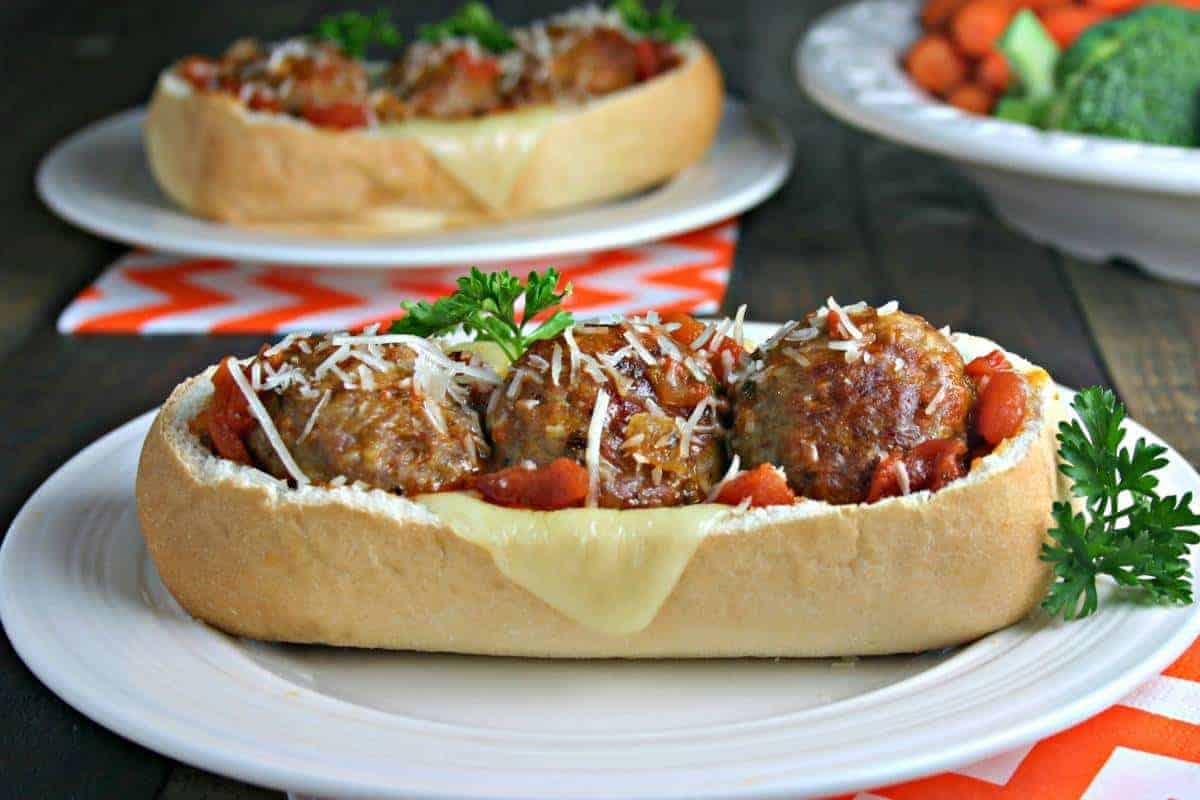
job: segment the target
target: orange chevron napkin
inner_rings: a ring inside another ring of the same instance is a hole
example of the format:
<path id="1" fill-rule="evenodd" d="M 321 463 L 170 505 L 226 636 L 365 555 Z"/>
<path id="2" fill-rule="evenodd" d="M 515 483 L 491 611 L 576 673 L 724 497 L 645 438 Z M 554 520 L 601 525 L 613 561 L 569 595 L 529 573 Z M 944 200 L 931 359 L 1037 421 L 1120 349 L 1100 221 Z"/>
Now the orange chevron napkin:
<path id="1" fill-rule="evenodd" d="M 1004 753 L 955 771 L 871 791 L 841 796 L 835 800 L 1081 800 L 1200 800 L 1200 640 L 1196 641 L 1176 662 L 1108 710 L 1076 726 L 1030 746 Z"/>
<path id="2" fill-rule="evenodd" d="M 135 252 L 122 257 L 70 303 L 57 320 L 60 333 L 158 334 L 163 333 L 248 333 L 279 334 L 292 331 L 352 329 L 400 316 L 402 300 L 432 299 L 450 292 L 469 264 L 398 270 L 291 266 Z M 710 312 L 718 310 L 727 284 L 737 238 L 737 221 L 730 221 L 646 245 L 571 256 L 510 262 L 501 265 L 516 274 L 553 266 L 575 285 L 566 307 L 584 316 L 642 313 L 648 310 Z"/>

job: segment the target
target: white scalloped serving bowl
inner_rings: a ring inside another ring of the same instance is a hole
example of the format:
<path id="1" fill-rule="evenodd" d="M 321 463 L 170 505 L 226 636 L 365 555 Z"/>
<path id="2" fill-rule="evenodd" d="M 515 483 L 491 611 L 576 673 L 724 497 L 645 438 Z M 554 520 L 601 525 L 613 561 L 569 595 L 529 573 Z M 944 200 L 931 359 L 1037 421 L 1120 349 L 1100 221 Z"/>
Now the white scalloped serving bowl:
<path id="1" fill-rule="evenodd" d="M 1127 258 L 1157 277 L 1200 286 L 1200 151 L 1042 130 L 1025 125 L 964 113 L 922 92 L 905 74 L 900 63 L 903 52 L 920 35 L 917 0 L 863 0 L 827 12 L 809 30 L 796 49 L 795 66 L 801 84 L 816 102 L 841 120 L 888 139 L 948 157 L 983 188 L 999 216 L 1033 238 L 1089 260 Z"/>

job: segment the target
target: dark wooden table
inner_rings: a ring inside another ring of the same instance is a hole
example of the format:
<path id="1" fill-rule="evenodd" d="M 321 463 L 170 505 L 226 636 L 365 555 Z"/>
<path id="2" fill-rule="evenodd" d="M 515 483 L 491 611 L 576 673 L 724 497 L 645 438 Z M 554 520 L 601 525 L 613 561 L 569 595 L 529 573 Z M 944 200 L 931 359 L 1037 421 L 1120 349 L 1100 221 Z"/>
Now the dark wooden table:
<path id="1" fill-rule="evenodd" d="M 979 193 L 944 162 L 849 130 L 818 111 L 797 89 L 792 69 L 793 48 L 801 33 L 830 0 L 685 0 L 683 7 L 717 51 L 732 92 L 770 109 L 784 119 L 799 145 L 795 171 L 786 188 L 746 218 L 725 308 L 747 302 L 755 319 L 784 320 L 834 294 L 844 301 L 898 299 L 906 309 L 998 340 L 1042 364 L 1067 385 L 1108 384 L 1117 390 L 1135 416 L 1175 444 L 1193 463 L 1200 461 L 1200 292 L 1156 283 L 1127 267 L 1078 263 L 1028 241 L 996 222 Z M 5 116 L 0 211 L 3 224 L 0 305 L 0 386 L 0 531 L 5 529 L 29 493 L 66 458 L 105 432 L 157 404 L 176 382 L 228 352 L 250 352 L 256 340 L 230 337 L 68 337 L 55 334 L 54 321 L 66 301 L 124 249 L 58 222 L 34 197 L 32 178 L 36 162 L 53 143 L 90 121 L 143 102 L 157 71 L 180 53 L 216 51 L 238 34 L 251 32 L 270 37 L 307 29 L 336 5 L 316 0 L 210 0 L 204 3 L 7 0 L 0 9 L 0 108 Z M 243 798 L 277 796 L 187 767 L 125 741 L 62 704 L 20 663 L 6 637 L 0 645 L 0 797 Z M 517 22 L 563 6 L 550 0 L 523 5 L 514 0 L 496 3 L 501 16 Z M 405 28 L 436 13 L 423 4 L 393 4 Z"/>

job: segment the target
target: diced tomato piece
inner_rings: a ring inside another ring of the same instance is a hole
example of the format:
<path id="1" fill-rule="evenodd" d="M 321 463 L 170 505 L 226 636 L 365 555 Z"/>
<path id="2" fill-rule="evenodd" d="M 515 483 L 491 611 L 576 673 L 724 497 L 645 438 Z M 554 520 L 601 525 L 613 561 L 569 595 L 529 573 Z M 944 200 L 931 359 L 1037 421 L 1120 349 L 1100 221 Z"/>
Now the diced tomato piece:
<path id="1" fill-rule="evenodd" d="M 985 355 L 974 359 L 966 365 L 964 370 L 966 375 L 978 381 L 982 377 L 1000 372 L 1012 372 L 1012 366 L 1001 350 L 997 349 Z"/>
<path id="2" fill-rule="evenodd" d="M 454 65 L 468 77 L 477 80 L 493 80 L 499 76 L 501 70 L 497 60 L 489 57 L 476 57 L 465 50 L 459 50 L 452 56 Z"/>
<path id="3" fill-rule="evenodd" d="M 723 484 L 714 502 L 730 505 L 738 505 L 748 498 L 752 507 L 762 507 L 776 505 L 789 505 L 795 502 L 796 496 L 788 485 L 786 478 L 779 469 L 769 464 L 763 464 L 754 469 L 740 473 Z"/>
<path id="4" fill-rule="evenodd" d="M 246 106 L 251 110 L 269 112 L 278 112 L 282 110 L 282 105 L 276 96 L 265 91 L 255 89 L 246 101 Z"/>
<path id="5" fill-rule="evenodd" d="M 897 468 L 897 464 L 902 460 L 898 454 L 888 454 L 882 458 L 875 468 L 868 491 L 867 502 L 872 503 L 886 497 L 897 496 L 902 494 Z"/>
<path id="6" fill-rule="evenodd" d="M 664 369 L 668 374 L 667 379 L 656 383 L 654 389 L 660 403 L 665 406 L 691 409 L 706 398 L 711 397 L 713 390 L 705 383 L 696 381 L 684 365 L 674 360 L 664 360 Z"/>
<path id="7" fill-rule="evenodd" d="M 967 451 L 966 443 L 957 437 L 925 441 L 904 454 L 892 453 L 884 456 L 876 466 L 868 491 L 867 502 L 874 502 L 887 497 L 898 496 L 904 493 L 900 478 L 900 465 L 903 465 L 910 493 L 924 490 L 937 491 L 964 474 L 963 458 Z"/>
<path id="8" fill-rule="evenodd" d="M 925 489 L 936 491 L 963 475 L 963 457 L 967 451 L 966 443 L 957 437 L 944 439 L 929 440 L 918 445 L 907 455 L 906 460 L 910 474 L 916 478 L 915 486 L 910 481 L 910 492 Z"/>
<path id="9" fill-rule="evenodd" d="M 588 489 L 588 471 L 575 461 L 565 458 L 559 458 L 548 464 L 531 470 L 519 465 L 476 477 L 474 486 L 488 502 L 509 507 L 539 510 L 555 510 L 582 506 L 586 500 Z"/>
<path id="10" fill-rule="evenodd" d="M 726 336 L 714 348 L 709 341 L 701 351 L 707 359 L 714 373 L 719 380 L 724 381 L 728 379 L 729 363 L 736 369 L 747 356 L 743 347 L 732 338 Z M 661 317 L 663 324 L 676 324 L 680 326 L 670 333 L 672 338 L 687 349 L 691 349 L 692 345 L 703 333 L 706 326 L 688 314 L 680 312 L 666 312 Z M 722 354 L 729 353 L 728 359 Z"/>
<path id="11" fill-rule="evenodd" d="M 367 126 L 369 119 L 368 110 L 365 104 L 356 102 L 336 102 L 332 104 L 308 106 L 303 111 L 304 117 L 315 126 L 342 130 Z"/>
<path id="12" fill-rule="evenodd" d="M 655 42 L 647 39 L 642 39 L 635 44 L 635 53 L 637 64 L 637 75 L 639 80 L 646 80 L 653 77 L 662 71 L 662 61 L 661 53 Z"/>
<path id="13" fill-rule="evenodd" d="M 1024 420 L 1026 409 L 1026 397 L 1025 380 L 1021 375 L 1011 372 L 998 372 L 992 375 L 980 393 L 977 409 L 976 427 L 979 434 L 985 441 L 994 446 L 1005 439 L 1015 435 Z"/>
<path id="14" fill-rule="evenodd" d="M 230 369 L 241 369 L 235 358 L 225 358 L 214 374 L 212 380 L 214 391 L 206 417 L 208 434 L 218 455 L 229 460 L 248 465 L 253 463 L 243 438 L 257 423 L 250 410 L 248 400 L 234 381 Z"/>
<path id="15" fill-rule="evenodd" d="M 690 345 L 704 331 L 705 325 L 690 315 L 682 312 L 667 312 L 661 315 L 661 320 L 664 325 L 674 325 L 679 326 L 671 332 L 671 337 L 682 344 Z"/>
<path id="16" fill-rule="evenodd" d="M 201 56 L 189 56 L 181 61 L 177 68 L 177 73 L 195 89 L 201 91 L 213 88 L 218 72 L 218 64 L 211 59 Z"/>
<path id="17" fill-rule="evenodd" d="M 843 322 L 842 315 L 837 313 L 832 313 L 827 317 L 828 331 L 829 339 L 848 340 L 852 337 Z"/>

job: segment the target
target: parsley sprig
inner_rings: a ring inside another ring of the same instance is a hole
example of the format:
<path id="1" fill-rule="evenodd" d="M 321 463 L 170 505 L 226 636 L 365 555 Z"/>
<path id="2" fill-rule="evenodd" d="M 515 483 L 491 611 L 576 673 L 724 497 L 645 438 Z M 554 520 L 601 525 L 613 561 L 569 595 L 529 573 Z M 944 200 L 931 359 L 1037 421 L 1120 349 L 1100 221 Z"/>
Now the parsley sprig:
<path id="1" fill-rule="evenodd" d="M 692 24 L 675 17 L 673 0 L 663 0 L 656 13 L 649 11 L 641 0 L 616 0 L 612 7 L 620 14 L 626 26 L 637 33 L 671 42 L 679 41 L 688 38 L 692 31 Z"/>
<path id="2" fill-rule="evenodd" d="M 448 38 L 461 37 L 474 38 L 479 45 L 494 53 L 502 53 L 515 48 L 515 43 L 506 26 L 497 20 L 485 3 L 472 1 L 465 4 L 450 17 L 440 22 L 421 26 L 419 33 L 421 39 L 428 42 L 436 43 Z"/>
<path id="3" fill-rule="evenodd" d="M 380 10 L 369 16 L 356 11 L 352 11 L 322 19 L 318 24 L 315 31 L 315 37 L 335 42 L 346 55 L 356 58 L 364 57 L 369 45 L 376 43 L 392 47 L 397 46 L 401 41 L 400 35 L 390 20 L 389 14 L 385 10 Z"/>
<path id="4" fill-rule="evenodd" d="M 1153 474 L 1167 464 L 1164 447 L 1139 439 L 1131 449 L 1121 446 L 1125 433 L 1121 427 L 1126 411 L 1110 390 L 1093 387 L 1080 391 L 1072 404 L 1081 421 L 1061 422 L 1058 435 L 1061 471 L 1074 481 L 1073 494 L 1086 500 L 1087 515 L 1075 513 L 1069 502 L 1055 502 L 1052 513 L 1055 525 L 1049 532 L 1054 543 L 1043 544 L 1042 559 L 1051 563 L 1056 579 L 1042 605 L 1052 614 L 1074 619 L 1088 616 L 1098 608 L 1096 580 L 1099 575 L 1110 575 L 1119 585 L 1142 590 L 1155 603 L 1188 603 L 1192 601 L 1191 575 L 1187 562 L 1188 546 L 1200 542 L 1200 535 L 1186 528 L 1200 524 L 1200 515 L 1191 510 L 1192 495 L 1160 497 L 1156 491 L 1159 481 Z"/>
<path id="5" fill-rule="evenodd" d="M 569 282 L 560 293 L 556 291 L 561 276 L 555 269 L 549 269 L 543 274 L 530 272 L 525 282 L 507 272 L 486 273 L 472 267 L 470 275 L 458 278 L 458 288 L 454 293 L 431 304 L 424 301 L 402 303 L 408 315 L 392 323 L 391 332 L 424 336 L 431 336 L 454 332 L 460 327 L 477 339 L 495 342 L 510 360 L 515 360 L 535 341 L 554 337 L 575 322 L 569 311 L 557 310 L 537 327 L 526 329 L 537 315 L 558 305 L 572 292 Z M 519 322 L 516 317 L 516 304 L 523 296 L 525 305 Z"/>

